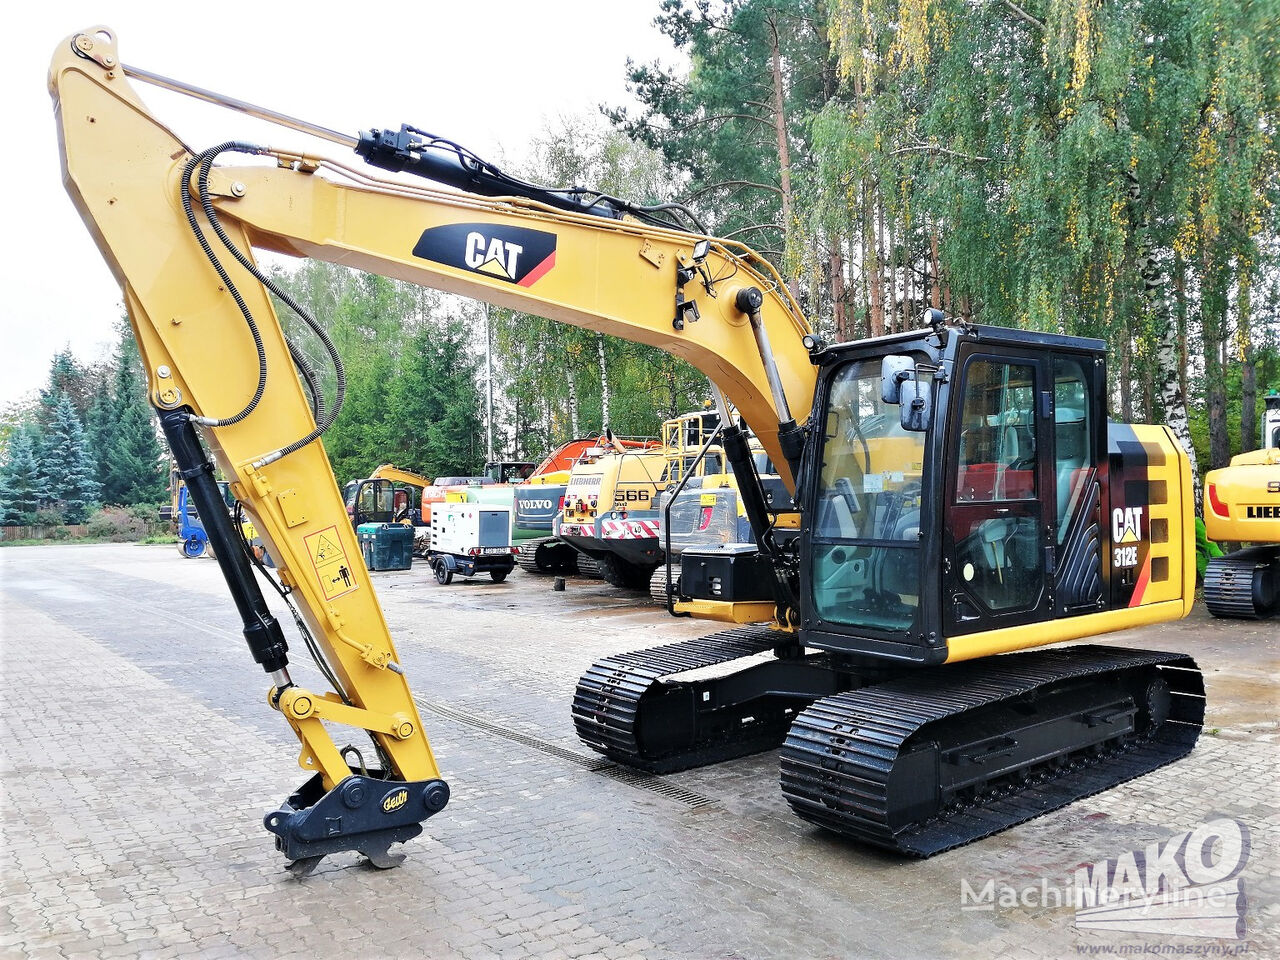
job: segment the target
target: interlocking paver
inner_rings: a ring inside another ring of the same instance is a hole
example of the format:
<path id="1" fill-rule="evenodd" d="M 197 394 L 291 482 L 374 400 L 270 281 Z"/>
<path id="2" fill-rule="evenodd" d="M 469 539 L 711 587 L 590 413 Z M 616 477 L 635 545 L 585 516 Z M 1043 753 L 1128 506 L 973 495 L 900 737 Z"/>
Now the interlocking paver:
<path id="1" fill-rule="evenodd" d="M 285 874 L 258 822 L 304 777 L 291 763 L 297 747 L 282 720 L 262 704 L 266 681 L 249 660 L 213 562 L 180 560 L 171 549 L 107 546 L 0 550 L 4 683 L 0 767 L 6 798 L 0 866 L 0 949 L 19 956 L 500 957 L 1054 957 L 1073 954 L 1077 945 L 1134 946 L 1146 939 L 1075 932 L 1070 910 L 1043 908 L 961 913 L 959 878 L 1022 884 L 1069 881 L 1076 865 L 1124 853 L 1215 816 L 1238 817 L 1251 827 L 1254 850 L 1246 872 L 1250 953 L 1280 953 L 1277 760 L 1275 627 L 1218 624 L 1205 618 L 1118 637 L 1117 642 L 1195 652 L 1209 675 L 1212 735 L 1181 763 L 996 837 L 923 863 L 903 863 L 811 830 L 790 815 L 777 790 L 777 755 L 769 754 L 667 778 L 718 802 L 696 810 L 556 757 L 431 712 L 435 702 L 582 754 L 566 706 L 579 672 L 597 657 L 707 631 L 705 625 L 670 620 L 599 585 L 575 581 L 564 594 L 519 574 L 501 587 L 481 583 L 439 587 L 419 570 L 378 576 L 383 603 L 454 797 L 396 872 L 371 871 L 350 855 L 331 858 L 305 883 Z M 313 684 L 317 676 L 299 658 L 294 675 Z M 1200 940 L 1156 938 L 1156 942 L 1201 946 Z"/>

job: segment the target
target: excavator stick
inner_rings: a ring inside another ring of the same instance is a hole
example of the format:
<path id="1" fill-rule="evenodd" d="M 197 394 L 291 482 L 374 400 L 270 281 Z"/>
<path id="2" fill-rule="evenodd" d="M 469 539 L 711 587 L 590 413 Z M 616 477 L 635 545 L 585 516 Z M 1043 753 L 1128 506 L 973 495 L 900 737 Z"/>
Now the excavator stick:
<path id="1" fill-rule="evenodd" d="M 448 785 L 440 778 L 408 782 L 391 779 L 384 771 L 370 770 L 361 762 L 358 768 L 347 766 L 351 775 L 326 791 L 323 773 L 316 773 L 275 811 L 266 814 L 263 825 L 276 837 L 276 847 L 287 859 L 287 868 L 297 876 L 309 875 L 324 856 L 343 851 L 359 852 L 380 868 L 395 867 L 404 857 L 388 853 L 391 844 L 408 841 L 422 832 L 422 822 L 444 808 L 450 795 Z M 320 722 L 316 717 L 317 706 L 322 713 L 331 700 L 298 691 L 288 678 L 288 646 L 278 621 L 269 611 L 243 544 L 225 507 L 209 460 L 186 411 L 156 411 L 178 471 L 205 521 L 208 539 L 242 619 L 245 637 L 254 658 L 277 684 L 272 693 L 273 705 L 284 713 L 305 744 L 309 742 L 307 730 Z M 350 746 L 340 753 L 360 755 Z M 309 740 L 315 750 L 319 739 Z"/>

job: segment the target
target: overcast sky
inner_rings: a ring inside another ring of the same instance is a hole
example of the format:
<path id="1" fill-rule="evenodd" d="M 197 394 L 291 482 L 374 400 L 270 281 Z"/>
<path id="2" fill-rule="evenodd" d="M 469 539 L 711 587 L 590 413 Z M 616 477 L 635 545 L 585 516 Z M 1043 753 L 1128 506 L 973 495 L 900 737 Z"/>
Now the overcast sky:
<path id="1" fill-rule="evenodd" d="M 48 0 L 12 7 L 9 53 L 0 69 L 5 93 L 0 109 L 6 141 L 0 155 L 3 191 L 0 409 L 43 384 L 53 353 L 68 343 L 80 360 L 94 361 L 110 349 L 114 320 L 122 314 L 122 296 L 63 188 L 46 77 L 51 54 L 64 37 L 104 21 L 116 31 L 123 62 L 345 132 L 408 122 L 460 142 L 486 157 L 518 164 L 546 118 L 596 111 L 597 103 L 625 103 L 625 59 L 673 61 L 674 51 L 652 24 L 658 0 L 489 0 L 467 3 L 421 0 L 415 3 L 257 3 L 193 6 L 169 3 Z M 141 84 L 138 90 L 156 115 L 196 148 L 230 139 L 269 139 L 278 146 L 304 145 L 344 160 L 355 159 L 342 148 Z"/>

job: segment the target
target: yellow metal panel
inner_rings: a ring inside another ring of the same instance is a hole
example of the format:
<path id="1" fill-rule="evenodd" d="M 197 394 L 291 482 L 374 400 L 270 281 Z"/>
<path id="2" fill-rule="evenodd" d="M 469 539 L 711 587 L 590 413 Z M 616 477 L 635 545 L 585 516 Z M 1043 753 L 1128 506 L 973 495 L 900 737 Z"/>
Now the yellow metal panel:
<path id="1" fill-rule="evenodd" d="M 412 472 L 394 466 L 390 464 L 382 464 L 370 475 L 370 479 L 385 479 L 421 488 L 432 485 L 431 479 Z"/>
<path id="2" fill-rule="evenodd" d="M 733 305 L 737 288 L 753 284 L 765 293 L 761 313 L 795 420 L 805 420 L 817 375 L 800 338 L 810 330 L 775 271 L 740 244 L 713 240 L 707 265 L 710 277 L 731 277 L 708 293 L 696 279 L 684 292 L 698 303 L 701 319 L 674 330 L 676 264 L 691 253 L 695 237 L 680 231 L 551 211 L 526 201 L 476 198 L 426 186 L 407 186 L 369 176 L 367 168 L 345 175 L 341 163 L 276 153 L 277 166 L 241 166 L 212 172 L 210 183 L 223 227 L 246 257 L 256 247 L 338 263 L 653 345 L 688 360 L 713 380 L 751 425 L 790 486 L 792 479 L 776 438 L 779 418 L 751 328 Z M 151 115 L 120 69 L 113 36 L 96 28 L 62 42 L 50 67 L 67 190 L 122 288 L 154 403 L 170 408 L 188 406 L 202 417 L 222 418 L 240 410 L 255 390 L 259 373 L 253 342 L 240 311 L 193 236 L 181 207 L 183 167 L 192 154 L 176 136 Z M 321 443 L 255 469 L 254 462 L 311 431 L 314 423 L 268 295 L 254 277 L 225 254 L 220 258 L 259 325 L 269 375 L 260 406 L 237 424 L 203 430 L 211 454 L 238 494 L 356 709 L 407 718 L 419 732 L 422 726 L 404 677 L 386 667 L 399 662 Z M 459 224 L 536 229 L 556 236 L 554 264 L 522 286 L 500 273 L 461 269 L 414 256 L 415 246 L 427 228 Z M 433 779 L 439 773 L 425 735 L 402 740 L 375 731 L 399 777 Z M 323 770 L 328 786 L 345 776 L 345 767 L 319 719 L 289 721 L 304 744 L 303 763 Z M 75 40 L 94 57 L 76 55 Z"/>
<path id="3" fill-rule="evenodd" d="M 1176 600 L 1022 625 L 949 639 L 947 663 L 955 662 L 1045 645 L 1090 637 L 1109 632 L 1179 619 L 1189 613 L 1189 605 Z"/>
<path id="4" fill-rule="evenodd" d="M 1209 472 L 1205 479 L 1204 518 L 1208 538 L 1217 541 L 1235 541 L 1255 543 L 1280 543 L 1280 449 L 1272 448 L 1239 455 L 1233 458 L 1229 467 Z"/>
<path id="5" fill-rule="evenodd" d="M 720 622 L 740 624 L 773 622 L 775 618 L 775 605 L 771 602 L 734 602 L 703 600 L 676 601 L 674 608 L 677 613 L 688 614 L 699 619 L 705 619 Z"/>
<path id="6" fill-rule="evenodd" d="M 285 524 L 290 528 L 302 525 L 307 521 L 307 509 L 305 497 L 296 489 L 289 489 L 278 494 L 277 498 Z"/>
<path id="7" fill-rule="evenodd" d="M 179 203 L 179 174 L 189 154 L 179 139 L 152 118 L 122 75 L 74 55 L 69 39 L 55 56 L 49 82 L 55 96 L 66 187 L 122 288 L 155 401 L 170 389 L 198 413 L 215 418 L 237 412 L 253 394 L 258 374 L 253 341 L 239 310 L 207 260 L 187 224 Z M 266 290 L 227 254 L 222 260 L 259 324 L 269 375 L 260 406 L 236 425 L 202 429 L 205 440 L 222 472 L 233 483 L 284 578 L 295 585 L 294 599 L 356 706 L 406 716 L 421 730 L 417 709 L 404 676 L 376 665 L 398 660 L 322 445 L 317 442 L 255 471 L 250 462 L 306 434 L 315 425 Z M 440 774 L 425 736 L 401 740 L 375 733 L 405 780 L 434 779 Z M 319 763 L 330 785 L 346 773 L 336 751 L 312 741 L 304 754 Z M 306 489 L 307 519 L 292 526 L 277 493 Z M 328 538 L 341 562 L 314 563 L 320 533 Z M 249 250 L 244 228 L 228 217 L 225 229 L 242 250 Z M 300 736 L 328 739 L 321 723 L 293 724 Z M 167 379 L 157 375 L 161 364 L 171 368 Z"/>

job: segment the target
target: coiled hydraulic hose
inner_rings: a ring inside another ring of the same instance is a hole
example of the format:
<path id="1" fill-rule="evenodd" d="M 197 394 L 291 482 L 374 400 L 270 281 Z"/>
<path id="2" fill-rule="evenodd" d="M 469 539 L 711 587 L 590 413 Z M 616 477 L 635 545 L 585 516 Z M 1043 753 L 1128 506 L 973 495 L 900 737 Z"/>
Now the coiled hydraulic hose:
<path id="1" fill-rule="evenodd" d="M 313 371 L 293 344 L 289 344 L 290 354 L 311 391 L 316 426 L 304 436 L 252 462 L 255 468 L 271 463 L 307 445 L 324 434 L 334 423 L 344 402 L 346 385 L 344 365 L 331 339 L 315 318 L 236 246 L 221 225 L 209 189 L 209 177 L 214 160 L 223 153 L 234 152 L 256 155 L 269 154 L 266 148 L 238 141 L 228 141 L 205 151 L 187 162 L 184 168 L 184 183 L 189 183 L 192 171 L 196 171 L 196 187 L 201 206 L 215 234 L 240 265 L 296 314 L 319 339 L 327 352 L 335 372 L 335 397 L 332 411 L 327 411 Z M 188 191 L 184 189 L 182 199 L 184 213 L 203 250 L 236 302 L 253 336 L 259 363 L 259 381 L 254 395 L 244 409 L 232 417 L 219 419 L 199 417 L 196 422 L 209 426 L 227 426 L 240 422 L 254 410 L 260 401 L 266 383 L 267 367 L 260 331 L 246 303 L 208 242 L 195 215 Z"/>

